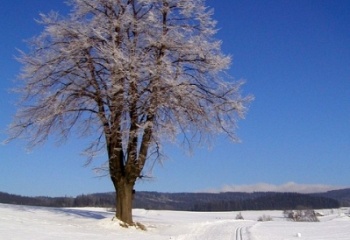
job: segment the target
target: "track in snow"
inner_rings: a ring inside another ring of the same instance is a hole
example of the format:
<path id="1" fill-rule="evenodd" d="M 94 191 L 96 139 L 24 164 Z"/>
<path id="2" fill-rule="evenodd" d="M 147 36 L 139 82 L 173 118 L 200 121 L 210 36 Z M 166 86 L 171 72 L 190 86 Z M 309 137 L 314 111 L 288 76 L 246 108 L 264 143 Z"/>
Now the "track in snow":
<path id="1" fill-rule="evenodd" d="M 245 235 L 248 227 L 254 225 L 254 222 L 250 221 L 246 221 L 224 220 L 216 221 L 199 224 L 196 224 L 190 227 L 190 232 L 177 237 L 176 240 L 216 240 L 220 239 L 231 240 L 249 240 Z"/>
<path id="2" fill-rule="evenodd" d="M 237 227 L 235 230 L 235 240 L 244 240 L 243 235 L 243 229 L 247 228 L 245 227 Z"/>

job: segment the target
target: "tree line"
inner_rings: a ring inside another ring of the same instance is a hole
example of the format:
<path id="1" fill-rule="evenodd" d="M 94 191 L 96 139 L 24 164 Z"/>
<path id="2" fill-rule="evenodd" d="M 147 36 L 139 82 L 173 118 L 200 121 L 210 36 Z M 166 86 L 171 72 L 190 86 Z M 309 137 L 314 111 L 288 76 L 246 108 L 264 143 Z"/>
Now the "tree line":
<path id="1" fill-rule="evenodd" d="M 338 208 L 344 206 L 349 206 L 341 199 L 335 199 L 322 194 L 322 196 L 315 194 L 283 193 L 266 192 L 244 193 L 234 192 L 226 193 L 170 193 L 148 192 L 136 192 L 134 195 L 133 208 L 140 208 L 152 210 L 206 211 L 233 211 L 256 210 L 277 210 L 296 209 L 301 206 L 314 209 L 333 208 Z M 114 209 L 116 203 L 116 199 L 114 193 L 106 193 L 84 194 L 73 197 L 46 197 L 42 196 L 38 197 L 28 197 L 0 192 L 0 202 L 8 204 L 28 205 L 50 207 L 102 207 L 110 209 Z M 350 196 L 342 194 L 343 197 Z"/>
<path id="2" fill-rule="evenodd" d="M 67 197 L 69 196 L 61 197 L 46 197 L 48 196 L 30 197 L 17 195 L 0 192 L 0 203 L 10 204 L 25 205 L 37 206 L 48 207 L 112 207 L 115 203 L 115 199 L 113 193 L 101 194 L 86 194 L 88 195 L 83 194 L 76 197 Z"/>

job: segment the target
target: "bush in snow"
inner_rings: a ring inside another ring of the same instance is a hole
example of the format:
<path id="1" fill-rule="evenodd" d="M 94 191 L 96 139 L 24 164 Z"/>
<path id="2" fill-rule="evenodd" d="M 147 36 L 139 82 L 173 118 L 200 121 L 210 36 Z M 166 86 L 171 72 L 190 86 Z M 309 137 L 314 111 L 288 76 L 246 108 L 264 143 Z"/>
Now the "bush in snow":
<path id="1" fill-rule="evenodd" d="M 238 220 L 244 220 L 244 219 L 241 213 L 239 213 L 237 214 L 235 219 Z"/>
<path id="2" fill-rule="evenodd" d="M 268 221 L 272 221 L 272 217 L 268 215 L 267 215 L 263 214 L 265 215 L 259 217 L 258 220 L 259 221 L 264 222 Z"/>
<path id="3" fill-rule="evenodd" d="M 299 222 L 319 222 L 319 220 L 315 211 L 311 209 L 301 209 L 299 210 L 285 210 L 283 213 L 285 218 L 286 218 L 289 220 Z"/>

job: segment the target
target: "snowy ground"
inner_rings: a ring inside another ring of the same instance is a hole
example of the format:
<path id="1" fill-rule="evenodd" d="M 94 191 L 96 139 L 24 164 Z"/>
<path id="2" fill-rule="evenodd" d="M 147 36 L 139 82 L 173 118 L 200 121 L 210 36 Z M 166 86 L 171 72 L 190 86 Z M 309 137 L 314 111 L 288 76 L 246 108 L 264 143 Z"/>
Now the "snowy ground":
<path id="1" fill-rule="evenodd" d="M 12 240 L 21 239 L 31 240 L 56 239 L 75 240 L 79 239 L 90 240 L 128 239 L 141 240 L 211 240 L 219 240 L 223 239 L 234 240 L 286 240 L 293 239 L 322 240 L 326 239 L 339 240 L 350 239 L 350 217 L 347 216 L 349 209 L 324 210 L 325 217 L 320 217 L 321 222 L 315 223 L 297 223 L 283 220 L 282 211 L 246 211 L 241 213 L 245 220 L 234 220 L 238 212 L 208 213 L 161 211 L 150 211 L 138 209 L 134 210 L 134 220 L 143 224 L 147 227 L 147 231 L 143 231 L 132 228 L 127 229 L 120 227 L 118 221 L 112 221 L 113 214 L 101 208 L 44 208 L 12 205 L 0 204 L 0 239 Z M 256 220 L 264 214 L 273 217 L 273 222 L 260 222 Z"/>

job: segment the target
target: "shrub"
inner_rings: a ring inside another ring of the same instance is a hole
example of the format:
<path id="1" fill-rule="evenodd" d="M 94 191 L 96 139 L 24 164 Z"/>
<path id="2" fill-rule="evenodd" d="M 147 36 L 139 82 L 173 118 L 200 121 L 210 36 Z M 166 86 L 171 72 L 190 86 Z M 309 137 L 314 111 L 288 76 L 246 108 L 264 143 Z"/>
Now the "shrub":
<path id="1" fill-rule="evenodd" d="M 315 211 L 311 209 L 302 209 L 298 210 L 285 210 L 283 213 L 285 218 L 286 218 L 289 220 L 299 222 L 319 222 L 319 219 L 318 219 Z"/>
<path id="2" fill-rule="evenodd" d="M 264 222 L 268 221 L 272 221 L 272 217 L 268 215 L 262 215 L 264 216 L 260 216 L 258 219 L 258 221 Z"/>
<path id="3" fill-rule="evenodd" d="M 235 219 L 238 220 L 244 220 L 244 219 L 241 213 L 239 213 L 237 214 Z"/>

